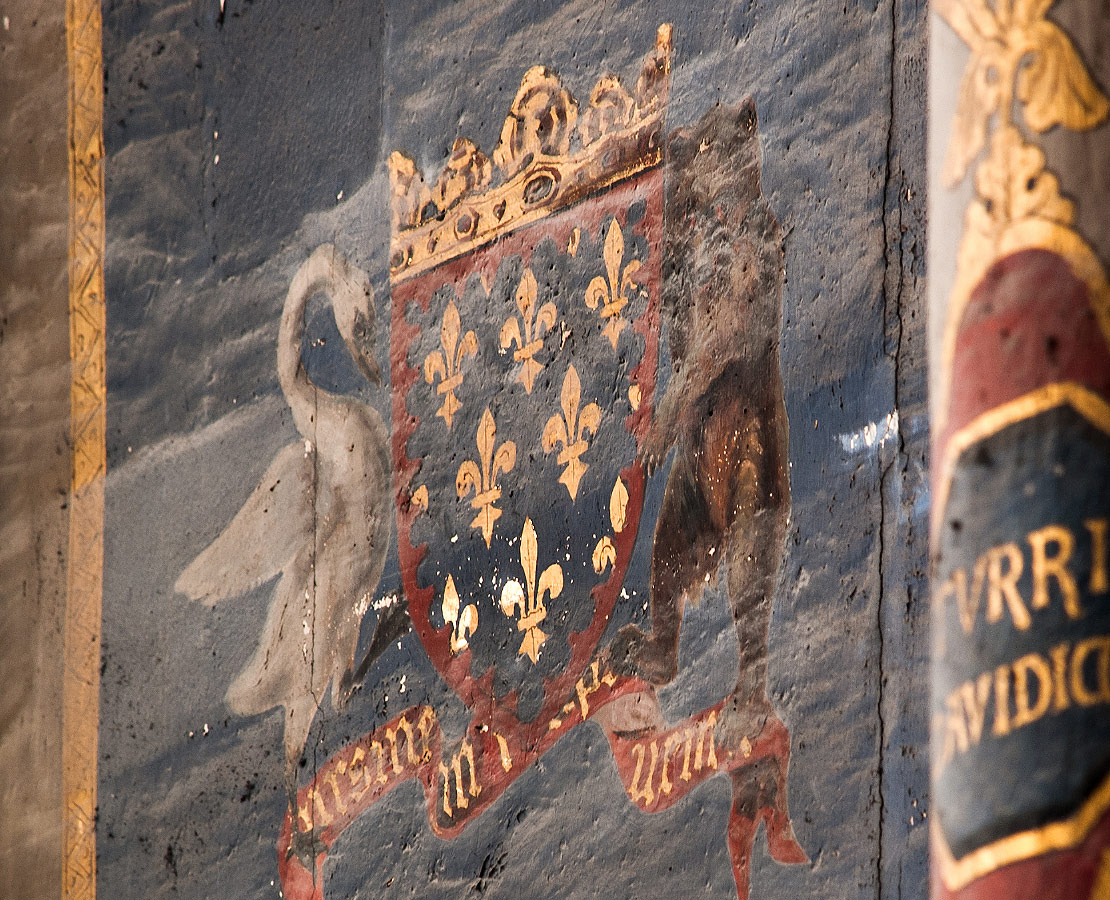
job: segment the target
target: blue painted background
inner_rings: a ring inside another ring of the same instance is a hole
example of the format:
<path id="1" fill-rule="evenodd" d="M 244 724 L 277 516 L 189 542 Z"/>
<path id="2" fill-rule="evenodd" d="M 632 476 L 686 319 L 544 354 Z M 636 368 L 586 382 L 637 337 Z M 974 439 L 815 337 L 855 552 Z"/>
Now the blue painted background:
<path id="1" fill-rule="evenodd" d="M 925 451 L 923 316 L 924 6 L 910 3 L 635 2 L 361 3 L 350 0 L 271 2 L 105 2 L 109 436 L 100 755 L 99 890 L 104 898 L 276 898 L 275 844 L 284 808 L 280 710 L 246 720 L 230 714 L 221 698 L 253 650 L 271 585 L 208 610 L 172 591 L 179 572 L 233 517 L 277 450 L 296 437 L 274 370 L 277 321 L 290 277 L 315 246 L 328 240 L 369 273 L 378 292 L 380 361 L 387 358 L 389 215 L 384 156 L 400 147 L 434 174 L 459 134 L 491 152 L 524 69 L 539 62 L 555 68 L 580 100 L 606 70 L 631 83 L 661 21 L 675 24 L 675 61 L 668 127 L 693 123 L 712 105 L 754 95 L 760 120 L 764 191 L 785 235 L 783 374 L 791 426 L 792 519 L 771 630 L 771 696 L 794 736 L 789 806 L 811 866 L 779 867 L 756 838 L 752 898 L 926 896 Z M 731 787 L 717 777 L 668 812 L 646 817 L 627 801 L 600 729 L 587 724 L 557 746 L 460 837 L 448 843 L 432 836 L 416 784 L 402 787 L 361 818 L 332 850 L 327 897 L 414 897 L 735 897 L 724 836 Z M 343 716 L 324 703 L 309 743 L 317 760 L 415 702 L 434 702 L 450 738 L 468 718 L 411 635 L 385 654 Z M 660 694 L 669 717 L 687 715 L 722 697 L 735 681 L 736 645 L 727 600 L 714 588 L 683 624 L 679 677 Z M 323 304 L 310 316 L 307 367 L 318 384 L 358 395 L 388 413 L 388 393 L 359 380 Z M 393 549 L 379 591 L 396 592 L 400 581 Z M 629 597 L 617 617 L 644 619 L 643 597 Z M 665 471 L 649 484 L 647 516 L 657 509 Z"/>

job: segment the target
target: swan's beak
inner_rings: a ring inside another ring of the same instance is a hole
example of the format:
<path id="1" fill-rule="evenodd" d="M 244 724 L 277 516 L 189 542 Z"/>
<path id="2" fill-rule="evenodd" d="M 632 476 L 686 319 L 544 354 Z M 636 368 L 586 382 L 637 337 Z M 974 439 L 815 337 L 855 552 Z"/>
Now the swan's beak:
<path id="1" fill-rule="evenodd" d="M 382 375 L 380 367 L 374 357 L 358 353 L 355 357 L 357 363 L 360 370 L 367 379 L 378 387 L 382 386 Z"/>
<path id="2" fill-rule="evenodd" d="M 376 358 L 372 312 L 372 306 L 369 315 L 360 310 L 356 311 L 349 329 L 345 330 L 337 315 L 337 324 L 354 361 L 364 376 L 375 385 L 380 387 L 382 383 L 382 373 Z"/>

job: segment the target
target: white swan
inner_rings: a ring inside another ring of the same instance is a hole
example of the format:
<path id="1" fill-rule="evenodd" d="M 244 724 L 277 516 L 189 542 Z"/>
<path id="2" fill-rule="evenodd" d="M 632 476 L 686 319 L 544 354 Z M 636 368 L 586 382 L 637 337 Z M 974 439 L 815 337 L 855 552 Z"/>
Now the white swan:
<path id="1" fill-rule="evenodd" d="M 339 331 L 361 372 L 380 386 L 382 376 L 373 355 L 374 318 L 373 291 L 366 275 L 353 267 L 328 244 L 317 248 L 294 276 L 286 298 L 279 328 L 277 362 L 279 381 L 302 439 L 282 449 L 231 524 L 179 575 L 176 590 L 208 604 L 242 594 L 280 573 L 256 652 L 225 694 L 230 709 L 242 715 L 258 714 L 278 706 L 285 707 L 284 742 L 287 787 L 291 802 L 295 801 L 298 765 L 314 717 L 330 682 L 333 704 L 340 709 L 348 695 L 362 615 L 379 584 L 392 525 L 389 432 L 378 411 L 352 398 L 332 394 L 312 384 L 301 363 L 305 308 L 317 290 L 328 294 Z"/>

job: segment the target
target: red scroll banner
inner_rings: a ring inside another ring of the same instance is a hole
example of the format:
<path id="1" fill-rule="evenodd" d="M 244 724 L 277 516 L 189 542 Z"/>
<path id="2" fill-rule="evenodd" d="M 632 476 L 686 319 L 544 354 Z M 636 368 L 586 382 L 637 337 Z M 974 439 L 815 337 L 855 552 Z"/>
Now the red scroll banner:
<path id="1" fill-rule="evenodd" d="M 434 710 L 428 706 L 412 707 L 331 757 L 298 793 L 296 821 L 287 813 L 278 842 L 278 864 L 283 893 L 288 900 L 324 900 L 323 868 L 329 849 L 351 823 L 399 784 L 415 779 L 423 785 L 431 828 L 440 838 L 453 838 L 492 805 L 512 782 L 571 730 L 589 719 L 599 723 L 606 733 L 621 780 L 630 800 L 646 814 L 668 809 L 707 779 L 725 772 L 733 779 L 733 802 L 726 834 L 739 898 L 747 898 L 751 846 L 760 823 L 765 824 L 770 855 L 780 863 L 802 863 L 808 859 L 795 838 L 786 808 L 786 779 L 790 753 L 788 731 L 777 718 L 769 718 L 754 740 L 728 729 L 728 698 L 670 728 L 661 723 L 653 690 L 638 680 L 614 676 L 595 661 L 579 680 L 559 716 L 548 721 L 547 734 L 533 746 L 523 746 L 488 723 L 473 720 L 464 737 L 444 752 L 442 732 Z M 617 704 L 640 720 L 655 723 L 631 732 L 615 731 L 610 713 Z M 293 849 L 294 825 L 300 846 L 315 846 L 312 872 Z"/>

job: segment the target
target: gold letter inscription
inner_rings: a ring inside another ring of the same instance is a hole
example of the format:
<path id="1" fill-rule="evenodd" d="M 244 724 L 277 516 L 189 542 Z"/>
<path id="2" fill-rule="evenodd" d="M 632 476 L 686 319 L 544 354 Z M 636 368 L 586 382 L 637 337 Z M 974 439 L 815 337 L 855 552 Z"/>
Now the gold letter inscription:
<path id="1" fill-rule="evenodd" d="M 1031 618 L 1016 587 L 1024 566 L 1022 554 L 1016 544 L 1011 542 L 988 550 L 988 579 L 989 585 L 986 617 L 988 622 L 997 623 L 1002 619 L 1004 599 L 1016 628 L 1020 630 L 1027 630 L 1031 624 Z M 1003 569 L 1004 559 L 1008 565 Z"/>
<path id="2" fill-rule="evenodd" d="M 1049 604 L 1048 580 L 1055 577 L 1063 598 L 1064 609 L 1071 618 L 1078 618 L 1081 614 L 1079 602 L 1079 592 L 1075 580 L 1066 567 L 1074 548 L 1074 538 L 1068 530 L 1060 526 L 1050 525 L 1030 533 L 1028 538 L 1032 551 L 1033 594 L 1031 604 L 1034 609 L 1046 608 Z M 1057 552 L 1050 557 L 1047 553 L 1048 543 L 1056 544 Z"/>
<path id="3" fill-rule="evenodd" d="M 454 782 L 455 808 L 466 809 L 469 805 L 468 796 L 475 799 L 482 791 L 476 780 L 476 764 L 472 746 L 468 740 L 464 740 L 459 750 L 452 758 L 449 765 L 439 763 L 439 772 L 444 781 L 442 799 L 443 812 L 450 818 L 454 815 L 450 800 L 452 781 Z M 465 759 L 469 775 L 469 790 L 464 789 L 463 764 Z"/>
<path id="4" fill-rule="evenodd" d="M 1108 520 L 1104 518 L 1086 520 L 1083 525 L 1090 531 L 1092 547 L 1092 562 L 1089 589 L 1092 594 L 1106 593 L 1110 588 L 1110 576 L 1108 576 L 1107 553 L 1107 542 Z"/>
<path id="5" fill-rule="evenodd" d="M 1015 680 L 1015 714 L 1013 718 L 1013 728 L 1017 729 L 1036 721 L 1045 714 L 1052 699 L 1051 682 L 1051 671 L 1048 663 L 1040 654 L 1032 653 L 1017 659 L 1013 665 Z M 1030 703 L 1030 675 L 1037 681 L 1035 706 Z"/>

